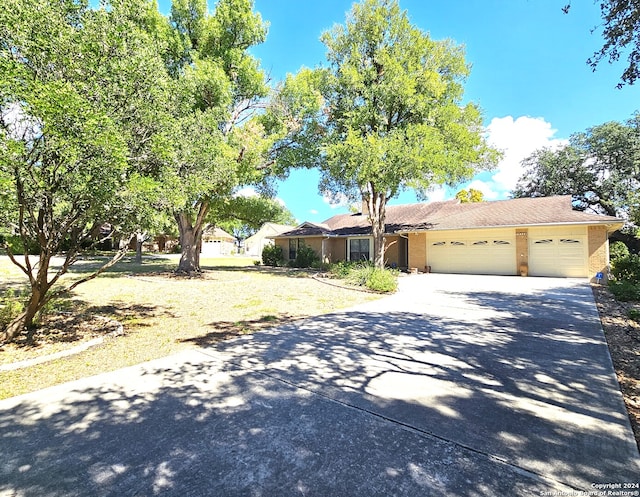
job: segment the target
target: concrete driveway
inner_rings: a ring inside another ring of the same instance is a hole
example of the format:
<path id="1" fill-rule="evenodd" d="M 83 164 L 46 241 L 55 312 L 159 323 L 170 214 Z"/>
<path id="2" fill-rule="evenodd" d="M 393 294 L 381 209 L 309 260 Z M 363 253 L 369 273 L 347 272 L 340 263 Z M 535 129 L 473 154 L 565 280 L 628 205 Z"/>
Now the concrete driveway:
<path id="1" fill-rule="evenodd" d="M 399 294 L 357 308 L 297 323 L 155 361 L 0 402 L 0 495 L 33 496 L 107 495 L 244 496 L 400 496 L 593 495 L 600 484 L 638 483 L 640 471 L 639 457 L 588 284 L 580 280 L 430 274 L 403 278 Z"/>

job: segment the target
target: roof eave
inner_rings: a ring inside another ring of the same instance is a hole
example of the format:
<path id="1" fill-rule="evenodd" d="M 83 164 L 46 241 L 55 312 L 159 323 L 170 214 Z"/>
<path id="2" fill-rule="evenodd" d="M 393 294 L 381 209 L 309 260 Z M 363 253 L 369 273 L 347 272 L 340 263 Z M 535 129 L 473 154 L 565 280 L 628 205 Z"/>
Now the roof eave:
<path id="1" fill-rule="evenodd" d="M 438 228 L 439 227 L 425 228 L 421 228 L 402 230 L 396 232 L 393 234 L 406 234 L 419 232 L 442 231 L 454 231 L 478 229 L 522 228 L 535 227 L 558 226 L 583 225 L 583 226 L 596 225 L 606 225 L 608 228 L 608 232 L 613 232 L 623 227 L 625 223 L 621 221 L 604 220 L 598 221 L 569 221 L 549 223 L 510 224 L 508 225 L 490 225 L 466 227 Z"/>

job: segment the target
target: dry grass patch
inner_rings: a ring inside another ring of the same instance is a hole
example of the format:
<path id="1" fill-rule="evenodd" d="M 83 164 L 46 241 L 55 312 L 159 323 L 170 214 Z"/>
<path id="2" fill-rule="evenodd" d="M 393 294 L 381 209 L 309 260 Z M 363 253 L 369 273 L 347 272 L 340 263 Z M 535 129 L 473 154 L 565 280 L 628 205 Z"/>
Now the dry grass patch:
<path id="1" fill-rule="evenodd" d="M 0 373 L 0 398 L 5 398 L 75 379 L 112 370 L 165 356 L 193 346 L 209 346 L 223 339 L 292 320 L 330 312 L 380 297 L 348 289 L 325 285 L 312 278 L 310 273 L 296 270 L 214 266 L 218 261 L 204 261 L 205 272 L 201 278 L 183 278 L 174 276 L 171 272 L 178 260 L 154 258 L 146 260 L 142 266 L 123 261 L 107 274 L 77 287 L 72 297 L 72 310 L 75 315 L 99 315 L 119 320 L 124 326 L 124 335 L 115 337 L 108 334 L 102 344 L 76 355 L 23 369 Z M 31 346 L 21 344 L 0 346 L 0 364 L 49 353 L 51 345 L 44 335 L 36 334 L 36 343 Z M 89 339 L 70 324 L 66 335 L 79 337 L 70 341 L 55 340 L 56 348 L 76 345 L 84 339 Z M 70 276 L 75 278 L 82 269 L 80 264 Z M 90 266 L 100 261 L 85 261 Z"/>

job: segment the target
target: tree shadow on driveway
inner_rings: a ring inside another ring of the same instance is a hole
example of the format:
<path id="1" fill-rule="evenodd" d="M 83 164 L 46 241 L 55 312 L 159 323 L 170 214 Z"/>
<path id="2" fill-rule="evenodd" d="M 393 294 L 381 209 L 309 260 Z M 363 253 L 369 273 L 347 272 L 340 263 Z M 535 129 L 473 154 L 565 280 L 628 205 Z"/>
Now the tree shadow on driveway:
<path id="1" fill-rule="evenodd" d="M 0 448 L 4 457 L 0 470 L 0 494 L 28 496 L 143 495 L 194 496 L 325 496 L 329 495 L 372 496 L 531 495 L 550 489 L 549 485 L 506 465 L 458 446 L 311 393 L 265 375 L 222 365 L 201 353 L 191 351 L 171 360 L 165 359 L 51 389 L 0 403 Z"/>
<path id="2" fill-rule="evenodd" d="M 584 300 L 584 287 L 561 287 L 529 294 L 486 291 L 445 292 L 446 304 L 409 313 L 398 295 L 397 311 L 374 312 L 381 303 L 371 303 L 366 310 L 333 314 L 220 344 L 216 349 L 224 354 L 225 360 L 247 369 L 263 371 L 271 376 L 492 457 L 575 488 L 589 490 L 594 482 L 633 481 L 639 469 L 637 450 L 593 301 Z"/>
<path id="3" fill-rule="evenodd" d="M 634 481 L 638 473 L 638 456 L 599 324 L 587 305 L 571 297 L 572 290 L 557 289 L 557 295 L 529 295 L 489 292 L 449 292 L 439 306 L 406 305 L 403 294 L 344 312 L 314 318 L 259 332 L 165 359 L 0 402 L 1 452 L 0 493 L 23 495 L 258 495 L 270 496 L 317 495 L 381 496 L 536 495 L 552 490 L 592 490 L 591 483 Z"/>

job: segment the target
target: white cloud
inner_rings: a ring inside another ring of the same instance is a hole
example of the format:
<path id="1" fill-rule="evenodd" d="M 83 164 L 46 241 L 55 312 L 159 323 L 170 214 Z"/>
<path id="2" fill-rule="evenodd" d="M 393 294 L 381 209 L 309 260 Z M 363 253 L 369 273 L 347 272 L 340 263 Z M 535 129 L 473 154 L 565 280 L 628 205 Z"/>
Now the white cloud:
<path id="1" fill-rule="evenodd" d="M 432 202 L 443 201 L 447 196 L 447 190 L 443 187 L 441 187 L 429 192 L 427 196 L 427 200 L 428 202 Z"/>
<path id="2" fill-rule="evenodd" d="M 551 123 L 547 122 L 542 118 L 534 118 L 527 116 L 521 116 L 514 120 L 513 116 L 507 116 L 502 118 L 494 118 L 487 128 L 488 142 L 494 147 L 502 151 L 504 155 L 492 177 L 492 181 L 486 183 L 496 195 L 503 195 L 512 190 L 523 172 L 521 161 L 530 155 L 534 151 L 545 147 L 550 148 L 557 148 L 568 143 L 565 139 L 553 138 L 557 130 L 553 129 Z M 490 197 L 485 193 L 486 198 Z"/>
<path id="3" fill-rule="evenodd" d="M 473 180 L 465 189 L 473 189 L 478 190 L 482 192 L 485 200 L 494 200 L 498 198 L 499 194 L 496 190 L 496 184 L 491 181 Z"/>
<path id="4" fill-rule="evenodd" d="M 319 212 L 317 210 L 313 209 L 308 212 L 312 215 L 317 215 Z"/>
<path id="5" fill-rule="evenodd" d="M 235 194 L 236 197 L 254 197 L 259 196 L 255 189 L 255 188 L 248 186 L 237 191 Z"/>

